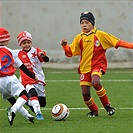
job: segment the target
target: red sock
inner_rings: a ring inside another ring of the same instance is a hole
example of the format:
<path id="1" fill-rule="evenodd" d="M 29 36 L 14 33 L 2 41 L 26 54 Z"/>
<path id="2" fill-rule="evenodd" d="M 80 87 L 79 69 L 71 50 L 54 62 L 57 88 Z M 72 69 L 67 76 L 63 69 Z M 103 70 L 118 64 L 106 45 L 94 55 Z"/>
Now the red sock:
<path id="1" fill-rule="evenodd" d="M 98 112 L 98 107 L 95 103 L 93 98 L 92 97 L 88 100 L 90 101 L 84 101 L 86 105 L 87 105 L 91 112 Z"/>
<path id="2" fill-rule="evenodd" d="M 99 97 L 101 101 L 103 106 L 105 107 L 106 105 L 110 103 L 107 96 L 106 91 L 103 86 L 99 91 L 96 91 L 96 92 Z"/>

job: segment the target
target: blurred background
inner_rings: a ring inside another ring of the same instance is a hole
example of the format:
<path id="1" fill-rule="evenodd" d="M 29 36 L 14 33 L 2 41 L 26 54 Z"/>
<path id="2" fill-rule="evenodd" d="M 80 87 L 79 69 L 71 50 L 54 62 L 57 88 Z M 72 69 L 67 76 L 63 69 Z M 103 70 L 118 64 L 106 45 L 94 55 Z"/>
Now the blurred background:
<path id="1" fill-rule="evenodd" d="M 71 43 L 76 35 L 81 32 L 79 21 L 80 14 L 85 11 L 89 11 L 93 13 L 95 17 L 96 21 L 96 28 L 110 33 L 114 35 L 123 40 L 130 42 L 133 40 L 132 36 L 133 14 L 133 7 L 132 0 L 118 1 L 113 0 L 113 1 L 108 0 L 104 1 L 96 0 L 91 1 L 87 0 L 78 0 L 74 1 L 62 0 L 47 0 L 49 1 L 41 0 L 9 0 L 11 1 L 4 0 L 0 0 L 0 26 L 8 29 L 11 35 L 11 39 L 9 45 L 10 48 L 15 49 L 20 48 L 17 43 L 17 38 L 18 33 L 25 30 L 31 33 L 33 38 L 33 46 L 38 47 L 45 50 L 50 58 L 50 62 L 45 64 L 44 63 L 45 67 L 72 68 L 77 67 L 79 63 L 79 57 L 75 57 L 69 58 L 65 57 L 64 53 L 60 44 L 60 40 L 65 37 L 68 41 L 68 43 Z M 106 52 L 108 60 L 108 68 L 133 68 L 133 50 L 126 49 L 122 48 L 114 49 L 116 48 L 111 48 Z"/>

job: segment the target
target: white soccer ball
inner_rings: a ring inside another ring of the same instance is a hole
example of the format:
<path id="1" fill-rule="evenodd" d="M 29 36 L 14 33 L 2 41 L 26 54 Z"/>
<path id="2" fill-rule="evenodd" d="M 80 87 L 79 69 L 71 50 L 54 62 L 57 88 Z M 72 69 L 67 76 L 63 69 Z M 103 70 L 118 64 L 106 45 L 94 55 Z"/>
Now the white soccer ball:
<path id="1" fill-rule="evenodd" d="M 60 104 L 56 104 L 52 109 L 52 117 L 55 119 L 53 120 L 59 121 L 66 120 L 68 117 L 70 112 L 69 109 L 65 104 L 59 103 Z"/>

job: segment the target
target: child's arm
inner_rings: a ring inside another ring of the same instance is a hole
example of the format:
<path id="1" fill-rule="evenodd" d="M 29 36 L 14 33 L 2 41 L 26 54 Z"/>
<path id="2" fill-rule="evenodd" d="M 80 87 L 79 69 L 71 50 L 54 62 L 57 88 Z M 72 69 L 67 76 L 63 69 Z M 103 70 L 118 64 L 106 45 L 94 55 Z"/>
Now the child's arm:
<path id="1" fill-rule="evenodd" d="M 31 78 L 37 80 L 38 80 L 36 76 L 28 70 L 26 66 L 23 64 L 19 67 L 26 75 L 27 75 Z"/>
<path id="2" fill-rule="evenodd" d="M 49 57 L 45 55 L 47 54 L 44 52 L 39 52 L 38 56 L 43 59 L 44 62 L 49 62 Z"/>
<path id="3" fill-rule="evenodd" d="M 116 44 L 115 48 L 121 47 L 131 49 L 133 49 L 133 43 L 128 42 L 121 40 Z"/>
<path id="4" fill-rule="evenodd" d="M 39 48 L 36 48 L 37 52 L 37 55 L 40 61 L 43 62 L 49 62 L 49 57 L 45 54 L 47 53 Z"/>
<path id="5" fill-rule="evenodd" d="M 71 49 L 67 43 L 67 40 L 66 39 L 62 39 L 60 43 L 61 44 L 64 51 L 65 51 L 65 55 L 68 57 L 71 57 L 72 56 L 72 52 Z"/>

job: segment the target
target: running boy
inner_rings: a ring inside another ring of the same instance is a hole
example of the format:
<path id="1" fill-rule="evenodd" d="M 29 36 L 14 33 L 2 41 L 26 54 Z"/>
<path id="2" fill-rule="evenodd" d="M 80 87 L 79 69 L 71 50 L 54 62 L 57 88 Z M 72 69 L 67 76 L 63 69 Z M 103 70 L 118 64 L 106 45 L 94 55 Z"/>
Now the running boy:
<path id="1" fill-rule="evenodd" d="M 28 105 L 33 107 L 33 111 L 37 114 L 36 115 L 37 120 L 42 120 L 44 119 L 41 112 L 40 106 L 43 107 L 47 106 L 46 105 L 46 97 L 45 90 L 44 86 L 46 85 L 44 79 L 45 81 L 45 76 L 42 68 L 41 67 L 42 62 L 47 62 L 49 61 L 49 57 L 46 54 L 46 52 L 38 48 L 34 48 L 32 45 L 32 37 L 30 33 L 26 31 L 22 31 L 24 32 L 20 32 L 17 37 L 19 46 L 21 46 L 22 49 L 19 51 L 18 56 L 21 61 L 26 65 L 29 70 L 30 71 L 36 75 L 37 75 L 38 79 L 38 81 L 35 80 L 30 78 L 26 75 L 20 69 L 20 72 L 22 83 L 25 87 L 27 91 L 30 95 L 30 99 L 28 103 Z"/>
<path id="2" fill-rule="evenodd" d="M 101 76 L 105 74 L 106 73 L 107 65 L 107 61 L 105 53 L 108 48 L 115 47 L 115 48 L 122 47 L 126 48 L 133 49 L 133 44 L 121 40 L 110 34 L 100 30 L 98 30 L 94 27 L 95 23 L 95 19 L 93 14 L 90 12 L 83 12 L 80 17 L 80 27 L 81 25 L 82 32 L 75 37 L 73 41 L 70 45 L 67 44 L 67 40 L 62 38 L 61 42 L 60 42 L 65 52 L 65 55 L 68 57 L 76 56 L 80 56 L 80 64 L 78 70 L 79 75 L 80 73 L 80 84 L 82 91 L 84 102 L 90 110 L 90 111 L 92 111 L 87 114 L 91 117 L 98 116 L 98 107 L 94 101 L 94 100 L 90 93 L 90 87 L 93 86 L 96 91 L 96 93 L 100 99 L 103 106 L 110 116 L 114 114 L 115 110 L 111 105 L 108 99 L 105 88 L 101 85 L 100 80 Z"/>
<path id="3" fill-rule="evenodd" d="M 9 99 L 12 97 L 19 96 L 17 100 L 12 101 L 12 103 L 10 104 L 14 105 L 10 108 L 8 108 L 8 120 L 10 125 L 14 124 L 13 123 L 13 121 L 17 111 L 18 111 L 24 116 L 26 116 L 29 121 L 33 122 L 34 118 L 33 116 L 29 115 L 28 111 L 23 107 L 23 106 L 29 98 L 29 97 L 24 87 L 19 81 L 15 75 L 16 74 L 14 74 L 16 70 L 14 66 L 18 67 L 23 71 L 29 76 L 34 79 L 36 79 L 35 75 L 30 72 L 26 67 L 19 59 L 16 55 L 13 50 L 9 49 L 7 46 L 10 39 L 10 34 L 5 28 L 1 27 L 0 28 L 0 93 L 2 94 L 2 98 L 5 99 Z"/>

